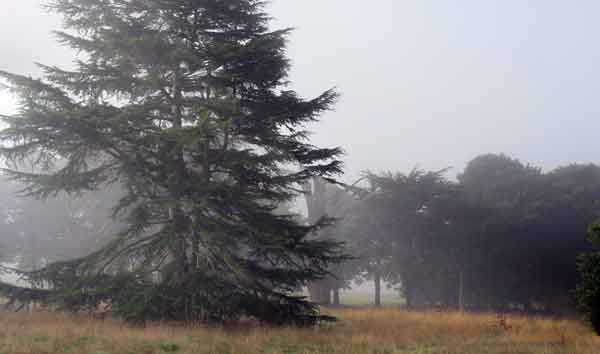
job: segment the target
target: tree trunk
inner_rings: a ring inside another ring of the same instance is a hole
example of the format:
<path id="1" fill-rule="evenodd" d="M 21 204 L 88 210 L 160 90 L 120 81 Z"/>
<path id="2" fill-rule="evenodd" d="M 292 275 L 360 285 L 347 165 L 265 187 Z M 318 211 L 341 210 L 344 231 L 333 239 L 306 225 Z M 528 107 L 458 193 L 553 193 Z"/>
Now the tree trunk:
<path id="1" fill-rule="evenodd" d="M 459 312 L 463 312 L 464 310 L 464 273 L 461 269 L 459 272 L 458 297 L 458 304 Z"/>
<path id="2" fill-rule="evenodd" d="M 334 288 L 333 291 L 333 305 L 338 306 L 340 306 L 340 289 L 338 288 Z"/>
<path id="3" fill-rule="evenodd" d="M 187 252 L 187 235 L 189 231 L 189 221 L 181 206 L 174 206 L 169 210 L 171 221 L 173 224 L 176 238 L 177 238 L 173 256 L 175 260 L 175 278 L 177 282 L 184 282 L 189 270 L 189 262 Z M 170 182 L 171 193 L 174 200 L 178 201 L 183 197 L 183 193 L 181 189 L 186 173 L 186 168 L 182 148 L 177 146 L 177 142 L 169 145 L 168 150 L 169 156 L 172 156 L 172 161 L 174 172 L 174 178 Z M 182 128 L 182 109 L 181 107 L 182 93 L 180 85 L 180 75 L 176 67 L 173 77 L 173 87 L 172 122 L 174 130 Z"/>
<path id="4" fill-rule="evenodd" d="M 320 281 L 316 282 L 309 283 L 307 287 L 309 292 L 310 300 L 315 303 L 322 305 L 331 305 L 331 289 L 329 285 L 324 281 Z"/>
<path id="5" fill-rule="evenodd" d="M 403 277 L 402 282 L 403 291 L 403 295 L 405 299 L 405 308 L 409 310 L 414 308 L 414 298 L 413 291 L 410 280 L 407 280 L 407 277 Z"/>
<path id="6" fill-rule="evenodd" d="M 321 178 L 313 178 L 312 183 L 308 181 L 304 183 L 303 188 L 307 209 L 307 220 L 308 224 L 312 225 L 318 222 L 321 218 L 325 216 L 326 212 L 325 192 L 326 184 Z M 331 291 L 330 278 L 312 282 L 307 285 L 311 301 L 321 305 L 331 305 Z M 318 234 L 312 236 L 319 238 Z"/>
<path id="7" fill-rule="evenodd" d="M 375 296 L 374 303 L 375 307 L 381 307 L 381 277 L 380 272 L 379 270 L 375 270 L 374 275 Z"/>
<path id="8" fill-rule="evenodd" d="M 175 236 L 177 239 L 174 255 L 175 259 L 176 273 L 175 278 L 177 282 L 184 282 L 189 270 L 189 262 L 187 252 L 187 243 L 186 236 L 188 227 L 185 216 L 180 207 L 174 207 L 172 211 L 173 222 L 175 227 Z"/>

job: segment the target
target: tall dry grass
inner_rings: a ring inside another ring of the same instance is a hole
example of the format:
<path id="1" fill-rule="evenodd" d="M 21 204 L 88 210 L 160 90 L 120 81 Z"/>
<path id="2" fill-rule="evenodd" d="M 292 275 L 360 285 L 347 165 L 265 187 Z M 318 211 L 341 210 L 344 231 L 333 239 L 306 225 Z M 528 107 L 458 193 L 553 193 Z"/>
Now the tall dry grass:
<path id="1" fill-rule="evenodd" d="M 196 354 L 255 353 L 271 354 L 320 353 L 373 353 L 486 354 L 491 353 L 600 354 L 600 340 L 586 326 L 574 320 L 525 317 L 507 317 L 506 323 L 501 323 L 495 315 L 474 315 L 454 313 L 420 312 L 406 312 L 395 309 L 351 309 L 332 312 L 341 319 L 338 323 L 307 329 L 285 328 L 269 328 L 250 326 L 234 329 L 177 326 L 164 324 L 153 324 L 143 328 L 133 328 L 115 320 L 95 320 L 89 317 L 52 313 L 0 313 L 0 353 L 29 354 L 53 353 L 114 354 L 192 353 Z"/>

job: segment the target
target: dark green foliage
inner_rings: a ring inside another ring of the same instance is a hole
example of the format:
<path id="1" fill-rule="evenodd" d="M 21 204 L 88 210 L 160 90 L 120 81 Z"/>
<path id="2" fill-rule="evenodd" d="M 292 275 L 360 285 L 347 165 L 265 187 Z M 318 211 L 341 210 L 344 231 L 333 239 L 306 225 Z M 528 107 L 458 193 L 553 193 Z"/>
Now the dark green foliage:
<path id="1" fill-rule="evenodd" d="M 123 191 L 113 213 L 125 227 L 110 243 L 90 255 L 73 261 L 52 264 L 36 272 L 25 274 L 30 280 L 50 285 L 48 301 L 75 311 L 107 302 L 116 313 L 135 322 L 150 319 L 219 322 L 250 316 L 271 323 L 310 323 L 320 320 L 316 306 L 291 294 L 306 283 L 327 276 L 329 266 L 344 259 L 339 242 L 309 239 L 310 234 L 331 223 L 323 218 L 310 225 L 300 225 L 295 216 L 276 213 L 278 207 L 298 194 L 303 182 L 315 176 L 330 178 L 341 172 L 340 149 L 320 149 L 307 142 L 306 124 L 317 120 L 319 115 L 332 107 L 337 95 L 331 90 L 314 99 L 304 100 L 285 88 L 289 66 L 285 53 L 286 30 L 270 32 L 267 27 L 268 16 L 262 12 L 263 2 L 252 0 L 54 0 L 49 8 L 63 15 L 68 32 L 57 32 L 60 41 L 84 53 L 72 72 L 44 65 L 45 77 L 39 80 L 0 71 L 21 98 L 20 112 L 3 120 L 9 126 L 0 133 L 0 156 L 12 164 L 5 174 L 27 185 L 26 194 L 43 198 L 61 194 L 103 189 L 116 184 Z M 32 156 L 37 172 L 25 172 Z M 290 173 L 289 165 L 299 167 Z"/>
<path id="2" fill-rule="evenodd" d="M 432 276 L 440 270 L 450 270 L 454 265 L 444 253 L 451 250 L 452 243 L 447 241 L 442 233 L 447 221 L 438 205 L 452 196 L 455 192 L 455 185 L 444 178 L 445 171 L 430 171 L 414 170 L 407 174 L 367 174 L 371 191 L 354 210 L 355 222 L 362 237 L 358 237 L 356 247 L 365 251 L 368 261 L 364 263 L 366 273 L 375 275 L 400 288 L 408 307 L 418 306 L 418 293 L 423 294 L 424 286 L 432 283 Z M 426 302 L 421 298 L 421 303 Z"/>
<path id="3" fill-rule="evenodd" d="M 596 333 L 600 335 L 600 252 L 590 252 L 579 256 L 577 265 L 580 276 L 580 282 L 577 288 L 577 299 L 580 311 L 584 316 L 592 325 Z M 597 221 L 589 227 L 589 237 L 592 242 L 597 243 L 600 241 L 600 222 Z"/>
<path id="4" fill-rule="evenodd" d="M 333 320 L 326 316 L 320 316 L 314 306 L 298 296 L 273 293 L 268 297 L 240 284 L 228 282 L 219 274 L 198 273 L 189 276 L 184 284 L 176 284 L 166 281 L 160 283 L 140 278 L 134 274 L 108 275 L 75 279 L 77 287 L 71 286 L 69 291 L 54 292 L 41 299 L 56 305 L 61 309 L 91 312 L 96 312 L 104 305 L 110 305 L 110 311 L 132 323 L 142 324 L 148 321 L 185 321 L 191 323 L 211 323 L 232 324 L 244 316 L 258 319 L 263 323 L 271 325 L 311 325 L 316 320 Z"/>
<path id="5" fill-rule="evenodd" d="M 367 278 L 384 280 L 401 291 L 409 306 L 417 308 L 445 307 L 472 310 L 524 311 L 539 313 L 571 313 L 575 311 L 574 293 L 578 277 L 576 259 L 578 254 L 593 250 L 585 237 L 587 225 L 595 217 L 600 206 L 600 167 L 593 165 L 571 165 L 544 173 L 539 169 L 502 155 L 482 155 L 472 160 L 455 182 L 447 179 L 443 172 L 413 171 L 407 174 L 368 174 L 366 186 L 353 206 L 331 232 L 348 242 L 348 252 L 358 259 L 345 264 L 344 274 L 352 274 Z M 594 260 L 590 255 L 581 266 Z"/>

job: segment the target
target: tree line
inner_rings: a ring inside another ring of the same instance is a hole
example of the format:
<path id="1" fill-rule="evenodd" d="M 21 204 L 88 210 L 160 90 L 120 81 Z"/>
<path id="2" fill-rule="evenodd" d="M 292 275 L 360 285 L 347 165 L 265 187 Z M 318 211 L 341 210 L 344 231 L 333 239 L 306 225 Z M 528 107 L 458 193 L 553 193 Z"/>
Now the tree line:
<path id="1" fill-rule="evenodd" d="M 302 197 L 306 203 L 307 215 L 295 217 L 310 226 L 324 217 L 336 219 L 333 224 L 312 234 L 312 238 L 343 242 L 348 260 L 330 268 L 331 276 L 307 283 L 311 300 L 321 304 L 340 304 L 340 290 L 357 280 L 373 280 L 373 304 L 380 306 L 383 283 L 390 286 L 403 297 L 407 308 L 420 309 L 438 308 L 481 311 L 522 311 L 536 313 L 572 313 L 576 308 L 575 298 L 577 286 L 581 281 L 576 260 L 579 255 L 592 252 L 594 248 L 586 237 L 588 226 L 600 209 L 600 166 L 573 164 L 547 172 L 504 155 L 487 154 L 475 157 L 455 179 L 449 179 L 449 171 L 425 171 L 416 169 L 407 173 L 366 173 L 360 184 L 352 186 L 332 183 L 319 178 L 304 184 Z M 0 259 L 22 270 L 33 271 L 50 264 L 84 256 L 105 245 L 126 226 L 111 218 L 110 209 L 122 196 L 123 191 L 118 189 L 72 197 L 61 194 L 42 203 L 33 198 L 22 198 L 17 193 L 25 185 L 5 180 L 0 186 L 0 195 L 3 200 L 0 229 L 3 238 L 0 250 Z M 136 257 L 121 258 L 111 269 L 117 273 L 135 266 Z M 276 212 L 280 215 L 293 215 L 288 205 L 281 205 Z M 595 257 L 585 259 L 594 264 Z"/>
<path id="2" fill-rule="evenodd" d="M 577 259 L 579 254 L 592 251 L 593 247 L 586 237 L 588 226 L 600 209 L 600 166 L 573 164 L 547 172 L 504 155 L 488 154 L 475 157 L 455 179 L 449 179 L 447 171 L 424 171 L 416 169 L 408 173 L 367 173 L 361 190 L 314 181 L 315 189 L 328 190 L 320 212 L 333 212 L 340 219 L 335 226 L 323 231 L 323 237 L 333 237 L 347 242 L 348 252 L 355 258 L 333 272 L 335 276 L 313 285 L 313 295 L 322 303 L 338 302 L 339 296 L 331 296 L 357 277 L 375 280 L 374 303 L 379 306 L 381 285 L 383 280 L 402 294 L 408 308 L 443 308 L 467 310 L 515 310 L 542 313 L 562 313 L 575 311 L 575 290 L 578 284 Z"/>

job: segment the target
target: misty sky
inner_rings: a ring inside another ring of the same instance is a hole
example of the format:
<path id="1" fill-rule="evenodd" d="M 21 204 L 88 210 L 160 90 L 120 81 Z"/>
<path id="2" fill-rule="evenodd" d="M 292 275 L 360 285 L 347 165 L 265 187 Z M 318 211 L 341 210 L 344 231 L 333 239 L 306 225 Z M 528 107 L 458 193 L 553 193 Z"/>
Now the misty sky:
<path id="1" fill-rule="evenodd" d="M 600 30 L 600 1 L 508 0 L 370 0 L 273 0 L 268 10 L 275 18 L 274 27 L 296 27 L 289 46 L 289 56 L 293 59 L 292 88 L 308 98 L 336 85 L 343 95 L 335 111 L 325 115 L 322 122 L 312 127 L 316 145 L 343 146 L 346 151 L 347 180 L 351 180 L 362 170 L 407 170 L 416 165 L 430 170 L 454 165 L 453 175 L 472 157 L 484 152 L 502 152 L 548 169 L 571 162 L 600 162 L 600 99 L 600 44 L 595 36 Z M 49 31 L 60 28 L 60 20 L 40 9 L 40 0 L 3 0 L 0 12 L 0 69 L 19 73 L 38 75 L 34 61 L 68 66 L 74 54 L 56 44 Z M 11 110 L 10 99 L 0 92 L 0 114 Z"/>

